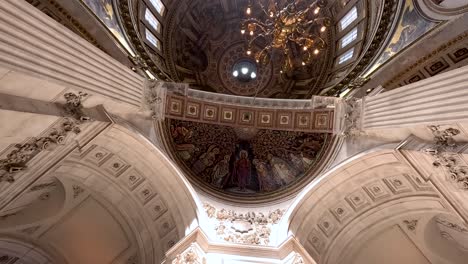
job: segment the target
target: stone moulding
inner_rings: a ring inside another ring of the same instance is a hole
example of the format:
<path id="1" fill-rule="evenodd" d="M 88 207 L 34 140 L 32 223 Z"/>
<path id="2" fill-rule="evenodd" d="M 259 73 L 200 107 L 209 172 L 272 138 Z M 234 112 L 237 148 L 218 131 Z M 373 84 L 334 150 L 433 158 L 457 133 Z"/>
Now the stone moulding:
<path id="1" fill-rule="evenodd" d="M 56 146 L 64 143 L 67 136 L 71 133 L 78 134 L 81 132 L 80 125 L 84 122 L 89 121 L 90 117 L 86 116 L 83 111 L 82 100 L 87 94 L 79 92 L 78 95 L 73 93 L 66 93 L 64 96 L 67 102 L 62 106 L 67 116 L 61 120 L 58 126 L 51 129 L 45 136 L 39 137 L 34 137 L 23 143 L 14 144 L 13 148 L 4 158 L 0 159 L 0 183 L 5 181 L 11 183 L 15 181 L 14 175 L 27 168 L 27 163 L 42 151 L 54 149 Z"/>

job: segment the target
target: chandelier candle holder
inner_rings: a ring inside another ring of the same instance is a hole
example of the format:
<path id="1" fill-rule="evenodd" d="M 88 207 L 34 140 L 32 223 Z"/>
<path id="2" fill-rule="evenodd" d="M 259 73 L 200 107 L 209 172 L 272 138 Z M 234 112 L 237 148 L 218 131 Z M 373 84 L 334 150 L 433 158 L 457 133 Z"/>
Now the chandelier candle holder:
<path id="1" fill-rule="evenodd" d="M 250 0 L 245 12 L 246 18 L 241 21 L 240 30 L 241 34 L 247 37 L 247 44 L 246 55 L 254 58 L 257 64 L 264 65 L 268 64 L 272 59 L 282 61 L 280 73 L 290 72 L 295 68 L 305 66 L 311 64 L 316 56 L 327 47 L 326 41 L 319 35 L 325 32 L 331 24 L 331 19 L 322 15 L 322 10 L 326 5 L 326 1 L 320 0 L 310 2 L 305 0 L 288 0 L 284 6 L 280 8 L 275 0 L 258 0 L 254 1 L 255 7 Z M 258 8 L 261 12 L 254 12 Z M 257 13 L 259 17 L 252 17 Z M 268 2 L 265 8 L 264 2 Z"/>

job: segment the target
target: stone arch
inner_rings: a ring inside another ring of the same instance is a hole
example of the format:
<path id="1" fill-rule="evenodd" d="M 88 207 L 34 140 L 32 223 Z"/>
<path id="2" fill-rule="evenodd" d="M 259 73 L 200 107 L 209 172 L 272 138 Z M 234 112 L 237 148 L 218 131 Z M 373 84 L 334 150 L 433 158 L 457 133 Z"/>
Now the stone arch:
<path id="1" fill-rule="evenodd" d="M 450 263 L 459 264 L 466 263 L 466 259 L 468 259 L 468 226 L 457 217 L 451 214 L 437 214 L 430 219 L 426 225 L 425 230 L 425 242 L 427 246 L 433 253 L 450 262 Z"/>
<path id="2" fill-rule="evenodd" d="M 36 226 L 42 222 L 55 217 L 62 211 L 66 203 L 66 191 L 64 186 L 61 181 L 55 179 L 51 182 L 46 184 L 33 186 L 29 191 L 30 192 L 41 191 L 42 187 L 47 187 L 48 191 L 44 191 L 39 195 L 26 195 L 22 202 L 27 204 L 26 206 L 12 213 L 2 216 L 2 221 L 0 221 L 0 230 L 3 231 L 14 230 L 27 228 L 31 226 Z"/>
<path id="3" fill-rule="evenodd" d="M 427 16 L 432 19 L 439 20 L 447 20 L 451 19 L 468 11 L 468 2 L 461 0 L 449 0 L 441 1 L 438 4 L 437 1 L 431 0 L 417 0 L 416 2 L 420 10 Z"/>
<path id="4" fill-rule="evenodd" d="M 17 263 L 17 261 L 26 264 L 46 264 L 61 263 L 65 264 L 67 263 L 64 258 L 55 252 L 53 250 L 39 247 L 35 243 L 10 236 L 4 235 L 0 235 L 0 263 Z"/>
<path id="5" fill-rule="evenodd" d="M 134 235 L 140 251 L 136 254 L 143 263 L 161 262 L 164 258 L 165 252 L 182 238 L 198 227 L 199 217 L 206 217 L 200 208 L 198 199 L 194 191 L 183 176 L 161 152 L 150 142 L 138 133 L 120 125 L 113 125 L 94 139 L 88 144 L 76 150 L 53 169 L 51 175 L 68 183 L 70 189 L 67 199 L 74 195 L 76 186 L 105 200 L 121 214 L 130 227 L 129 233 Z"/>
<path id="6" fill-rule="evenodd" d="M 359 155 L 339 165 L 310 185 L 301 193 L 282 221 L 283 228 L 286 224 L 288 232 L 296 237 L 315 260 L 320 263 L 352 263 L 351 258 L 356 255 L 360 247 L 365 245 L 364 241 L 372 241 L 373 235 L 383 232 L 389 227 L 396 226 L 401 230 L 406 227 L 405 220 L 410 225 L 417 222 L 425 214 L 434 214 L 452 211 L 451 207 L 447 205 L 431 182 L 420 177 L 399 153 L 390 146 L 384 146 Z M 421 253 L 424 258 L 428 253 Z"/>

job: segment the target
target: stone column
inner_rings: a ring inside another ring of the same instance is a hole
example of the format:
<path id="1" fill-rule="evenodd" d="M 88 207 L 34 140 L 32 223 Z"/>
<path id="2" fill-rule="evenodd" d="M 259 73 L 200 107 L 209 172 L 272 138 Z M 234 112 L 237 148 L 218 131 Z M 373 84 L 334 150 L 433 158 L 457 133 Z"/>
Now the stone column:
<path id="1" fill-rule="evenodd" d="M 468 65 L 436 76 L 377 95 L 364 98 L 362 125 L 363 132 L 369 131 L 391 128 L 406 128 L 421 125 L 446 124 L 468 122 Z"/>
<path id="2" fill-rule="evenodd" d="M 20 72 L 63 85 L 77 91 L 83 91 L 93 95 L 98 95 L 128 106 L 136 108 L 140 107 L 143 91 L 143 78 L 109 56 L 29 4 L 25 1 L 11 0 L 1 0 L 0 5 L 0 66 L 11 70 Z"/>

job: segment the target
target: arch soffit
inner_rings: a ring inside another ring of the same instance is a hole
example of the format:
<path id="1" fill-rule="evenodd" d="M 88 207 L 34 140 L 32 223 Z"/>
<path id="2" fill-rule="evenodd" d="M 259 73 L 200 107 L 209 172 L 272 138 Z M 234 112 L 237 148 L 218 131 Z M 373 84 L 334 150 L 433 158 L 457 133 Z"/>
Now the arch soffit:
<path id="1" fill-rule="evenodd" d="M 311 184 L 301 193 L 288 211 L 281 224 L 302 243 L 309 253 L 318 261 L 323 261 L 328 255 L 332 246 L 334 253 L 337 247 L 336 243 L 345 243 L 344 238 L 339 237 L 350 232 L 347 229 L 354 226 L 363 227 L 366 220 L 372 215 L 384 219 L 394 215 L 388 208 L 397 207 L 403 212 L 407 212 L 403 204 L 407 203 L 411 210 L 421 211 L 434 210 L 440 212 L 450 210 L 448 205 L 442 200 L 431 182 L 427 182 L 417 175 L 400 154 L 392 148 L 382 149 L 382 147 L 375 149 L 370 153 L 365 153 L 343 163 Z"/>
<path id="2" fill-rule="evenodd" d="M 129 193 L 145 207 L 170 212 L 171 222 L 176 224 L 178 237 L 183 237 L 197 227 L 200 217 L 205 217 L 204 212 L 196 194 L 185 178 L 165 155 L 150 142 L 138 133 L 120 125 L 114 125 L 96 138 L 79 152 L 74 152 L 62 165 L 66 167 L 70 166 L 83 171 L 75 176 L 83 182 L 94 182 L 89 176 L 96 173 L 105 175 L 106 179 L 124 193 Z M 105 192 L 109 185 L 93 185 L 92 188 Z M 66 168 L 58 168 L 57 172 L 68 172 Z"/>
<path id="3" fill-rule="evenodd" d="M 7 262 L 15 259 L 21 261 L 21 263 L 29 264 L 50 263 L 61 263 L 65 264 L 68 263 L 63 256 L 62 256 L 52 248 L 47 246 L 40 246 L 34 241 L 15 236 L 11 234 L 1 234 L 0 241 L 0 257 L 7 257 Z"/>
<path id="4" fill-rule="evenodd" d="M 420 10 L 428 17 L 435 20 L 449 20 L 454 18 L 464 13 L 468 12 L 468 4 L 455 5 L 453 6 L 447 7 L 437 4 L 431 0 L 416 0 L 415 2 Z"/>

